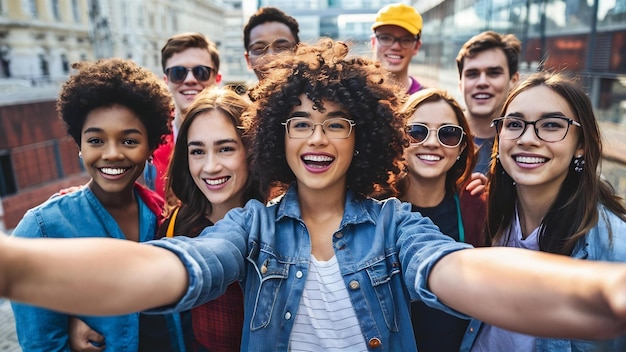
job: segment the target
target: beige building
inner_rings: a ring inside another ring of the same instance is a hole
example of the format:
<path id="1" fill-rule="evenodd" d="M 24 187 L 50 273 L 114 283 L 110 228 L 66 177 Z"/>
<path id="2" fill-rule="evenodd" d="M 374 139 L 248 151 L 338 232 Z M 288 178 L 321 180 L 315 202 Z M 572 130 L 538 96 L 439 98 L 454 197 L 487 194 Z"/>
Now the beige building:
<path id="1" fill-rule="evenodd" d="M 110 57 L 129 58 L 161 75 L 160 49 L 168 37 L 179 32 L 194 31 L 203 33 L 218 44 L 219 49 L 237 57 L 233 60 L 223 59 L 221 70 L 226 80 L 229 76 L 229 64 L 234 64 L 234 75 L 239 79 L 246 74 L 241 35 L 243 22 L 240 1 L 204 0 L 0 0 L 0 94 L 0 105 L 55 99 L 59 85 L 67 79 L 73 62 Z M 29 94 L 22 94 L 23 88 L 28 89 Z M 241 47 L 240 52 L 236 52 L 236 47 Z"/>

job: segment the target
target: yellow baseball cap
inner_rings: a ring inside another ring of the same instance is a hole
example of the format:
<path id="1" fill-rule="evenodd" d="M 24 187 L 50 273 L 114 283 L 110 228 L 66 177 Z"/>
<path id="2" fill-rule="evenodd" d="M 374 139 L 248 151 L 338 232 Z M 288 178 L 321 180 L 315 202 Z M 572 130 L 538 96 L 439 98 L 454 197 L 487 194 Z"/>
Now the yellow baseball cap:
<path id="1" fill-rule="evenodd" d="M 372 26 L 372 30 L 384 25 L 396 25 L 406 30 L 410 33 L 415 36 L 419 35 L 421 31 L 423 23 L 423 19 L 419 12 L 410 6 L 402 3 L 391 4 L 384 7 L 379 10 L 376 17 L 375 22 Z"/>

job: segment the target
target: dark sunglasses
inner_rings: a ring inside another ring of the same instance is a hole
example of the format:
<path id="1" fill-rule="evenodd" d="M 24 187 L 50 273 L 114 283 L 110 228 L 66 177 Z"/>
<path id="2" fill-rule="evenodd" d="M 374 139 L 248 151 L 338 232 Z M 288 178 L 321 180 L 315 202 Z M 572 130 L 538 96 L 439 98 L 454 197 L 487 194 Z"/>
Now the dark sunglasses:
<path id="1" fill-rule="evenodd" d="M 428 138 L 431 130 L 436 132 L 437 139 L 442 146 L 452 148 L 458 146 L 461 142 L 465 133 L 461 126 L 450 124 L 441 126 L 438 128 L 429 128 L 426 124 L 417 123 L 406 126 L 406 131 L 409 136 L 411 144 L 423 144 Z"/>
<path id="2" fill-rule="evenodd" d="M 189 71 L 191 71 L 196 80 L 203 82 L 208 81 L 215 70 L 208 66 L 199 65 L 191 68 L 186 67 L 182 66 L 176 66 L 170 67 L 165 70 L 165 73 L 170 81 L 176 84 L 181 83 L 185 80 Z"/>

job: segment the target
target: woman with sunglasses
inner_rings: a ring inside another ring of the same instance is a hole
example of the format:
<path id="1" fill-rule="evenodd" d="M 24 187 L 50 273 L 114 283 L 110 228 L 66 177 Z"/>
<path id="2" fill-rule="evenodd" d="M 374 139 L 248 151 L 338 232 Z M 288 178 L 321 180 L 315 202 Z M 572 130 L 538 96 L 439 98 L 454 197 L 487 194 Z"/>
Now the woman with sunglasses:
<path id="1" fill-rule="evenodd" d="M 626 265 L 583 262 L 558 256 L 511 248 L 473 248 L 442 234 L 432 222 L 395 198 L 379 201 L 366 196 L 391 176 L 399 173 L 405 137 L 398 111 L 397 86 L 389 83 L 385 70 L 367 58 L 349 57 L 347 45 L 327 39 L 316 45 L 300 45 L 295 55 L 272 62 L 271 78 L 264 79 L 254 92 L 254 116 L 246 130 L 252 134 L 253 171 L 264 190 L 278 182 L 289 186 L 283 197 L 270 206 L 252 199 L 242 208 L 232 209 L 219 221 L 194 238 L 180 236 L 153 241 L 149 245 L 97 238 L 67 240 L 6 238 L 0 234 L 0 296 L 74 313 L 111 314 L 140 310 L 156 313 L 186 310 L 220 296 L 233 282 L 240 281 L 244 292 L 244 319 L 241 351 L 371 351 L 416 351 L 409 313 L 409 301 L 420 299 L 432 306 L 460 316 L 468 314 L 508 328 L 534 334 L 595 338 L 614 336 L 626 330 Z M 535 309 L 519 309 L 533 303 Z"/>
<path id="2" fill-rule="evenodd" d="M 488 214 L 486 230 L 487 241 L 492 245 L 524 248 L 582 259 L 602 261 L 626 261 L 626 210 L 623 203 L 613 192 L 611 187 L 600 177 L 599 166 L 602 156 L 601 137 L 590 101 L 583 90 L 563 74 L 542 72 L 531 75 L 511 92 L 503 107 L 503 117 L 493 121 L 498 136 L 493 150 L 497 152 L 496 162 L 492 164 L 488 185 Z M 626 338 L 604 341 L 589 341 L 565 339 L 548 339 L 514 333 L 476 320 L 471 323 L 464 341 L 462 351 L 492 351 L 496 350 L 535 351 L 626 351 Z"/>
<path id="3" fill-rule="evenodd" d="M 410 143 L 404 150 L 406 168 L 396 185 L 399 198 L 412 204 L 412 210 L 430 218 L 444 233 L 457 241 L 470 243 L 475 246 L 483 245 L 482 234 L 486 212 L 485 199 L 480 195 L 473 195 L 464 188 L 471 179 L 471 174 L 476 162 L 476 152 L 467 121 L 460 106 L 446 91 L 435 89 L 426 89 L 411 95 L 400 110 L 406 120 L 405 127 Z M 429 307 L 420 300 L 411 303 L 411 319 L 419 352 L 457 352 L 469 321 Z"/>

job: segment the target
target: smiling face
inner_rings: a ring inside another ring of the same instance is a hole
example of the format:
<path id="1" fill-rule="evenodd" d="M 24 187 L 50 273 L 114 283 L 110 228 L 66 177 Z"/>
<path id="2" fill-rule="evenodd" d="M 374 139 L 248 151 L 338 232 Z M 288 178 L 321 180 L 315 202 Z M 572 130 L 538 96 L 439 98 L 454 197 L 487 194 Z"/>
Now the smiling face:
<path id="1" fill-rule="evenodd" d="M 407 74 L 412 57 L 416 55 L 420 46 L 420 41 L 415 41 L 415 45 L 406 49 L 402 47 L 398 41 L 396 41 L 390 46 L 387 47 L 381 46 L 375 36 L 371 38 L 377 60 L 381 62 L 388 71 L 397 74 Z M 376 28 L 375 35 L 388 35 L 396 38 L 415 37 L 408 31 L 401 27 L 393 25 L 386 25 Z"/>
<path id="2" fill-rule="evenodd" d="M 435 130 L 430 130 L 428 137 L 423 143 L 417 144 L 412 142 L 404 151 L 404 155 L 410 175 L 419 182 L 421 180 L 437 181 L 445 183 L 446 174 L 457 161 L 457 157 L 461 154 L 465 147 L 463 142 L 458 146 L 452 148 L 442 146 L 437 137 Z M 448 103 L 440 99 L 439 101 L 423 103 L 417 107 L 415 111 L 407 121 L 407 125 L 415 123 L 421 123 L 427 126 L 431 129 L 436 129 L 444 125 L 459 125 L 454 111 Z"/>
<path id="3" fill-rule="evenodd" d="M 213 86 L 220 82 L 220 76 L 214 72 L 211 75 L 210 79 L 206 81 L 198 81 L 191 72 L 188 72 L 183 82 L 179 83 L 175 83 L 168 79 L 167 75 L 164 75 L 164 79 L 174 99 L 174 102 L 178 111 L 186 109 L 198 93 L 207 87 Z M 200 48 L 189 48 L 174 54 L 166 62 L 166 69 L 175 66 L 181 66 L 189 68 L 201 65 L 210 67 L 215 69 L 215 65 L 208 50 Z"/>
<path id="4" fill-rule="evenodd" d="M 499 117 L 500 111 L 510 89 L 517 81 L 519 75 L 516 73 L 510 78 L 507 59 L 505 54 L 502 49 L 496 48 L 480 51 L 473 57 L 465 57 L 459 85 L 468 113 L 468 118 L 487 119 L 490 121 L 494 118 Z"/>
<path id="5" fill-rule="evenodd" d="M 285 131 L 285 148 L 287 163 L 295 175 L 298 183 L 299 191 L 307 189 L 316 191 L 340 189 L 342 194 L 345 189 L 346 175 L 354 154 L 355 146 L 355 135 L 354 130 L 347 138 L 339 139 L 330 139 L 323 131 L 321 125 L 315 125 L 313 134 L 307 138 L 290 138 Z M 322 123 L 327 119 L 336 117 L 350 119 L 348 112 L 335 103 L 324 101 L 323 105 L 325 109 L 323 113 L 318 110 L 314 110 L 312 101 L 303 94 L 299 97 L 302 104 L 294 108 L 289 118 L 296 117 L 309 118 L 314 123 Z"/>
<path id="6" fill-rule="evenodd" d="M 147 130 L 139 118 L 130 110 L 124 106 L 116 105 L 111 107 L 93 109 L 88 115 L 82 128 L 80 145 L 83 162 L 86 170 L 93 180 L 89 185 L 95 195 L 101 200 L 107 194 L 131 191 L 134 183 L 143 171 L 145 163 L 151 152 L 149 148 Z"/>
<path id="7" fill-rule="evenodd" d="M 188 144 L 187 142 L 189 171 L 197 187 L 211 204 L 215 213 L 243 205 L 243 195 L 249 174 L 245 148 L 241 139 L 230 119 L 218 110 L 212 110 L 199 114 L 192 122 L 188 131 Z"/>
<path id="8" fill-rule="evenodd" d="M 502 166 L 515 182 L 518 190 L 526 188 L 538 188 L 545 193 L 556 193 L 567 175 L 574 156 L 584 153 L 578 141 L 581 132 L 577 126 L 571 125 L 564 139 L 558 142 L 546 142 L 539 139 L 536 135 L 532 125 L 528 125 L 526 131 L 519 138 L 511 140 L 499 138 L 499 153 Z M 543 117 L 564 117 L 576 120 L 575 114 L 565 99 L 546 86 L 540 85 L 523 91 L 513 99 L 507 108 L 505 116 L 521 118 L 527 121 L 534 121 Z"/>

